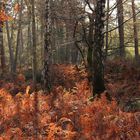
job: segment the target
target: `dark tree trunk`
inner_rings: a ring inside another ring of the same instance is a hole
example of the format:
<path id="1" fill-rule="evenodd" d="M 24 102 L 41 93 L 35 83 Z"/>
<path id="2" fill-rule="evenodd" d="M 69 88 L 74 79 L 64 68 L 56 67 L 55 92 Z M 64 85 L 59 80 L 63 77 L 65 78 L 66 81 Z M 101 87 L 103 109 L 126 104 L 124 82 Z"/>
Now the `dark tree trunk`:
<path id="1" fill-rule="evenodd" d="M 19 14 L 18 28 L 17 39 L 16 50 L 15 55 L 14 68 L 13 67 L 14 73 L 16 73 L 18 60 L 19 51 L 20 43 L 20 36 L 21 32 L 22 20 L 22 16 L 23 4 L 23 0 L 21 0 L 20 3 L 21 4 L 21 8 Z"/>
<path id="2" fill-rule="evenodd" d="M 135 54 L 135 58 L 137 62 L 139 57 L 138 43 L 138 37 L 137 24 L 136 16 L 135 5 L 135 0 L 132 0 L 132 9 L 133 17 L 133 21 L 134 35 L 134 40 Z"/>
<path id="3" fill-rule="evenodd" d="M 1 63 L 2 75 L 5 73 L 5 65 L 6 67 L 5 62 L 5 55 L 3 41 L 3 21 L 0 21 L 0 59 Z M 2 9 L 3 10 L 4 7 L 2 6 L 4 6 L 2 1 L 1 3 L 0 1 L 0 13 Z"/>
<path id="4" fill-rule="evenodd" d="M 90 16 L 89 14 L 89 19 L 90 23 L 89 26 L 88 41 L 88 45 L 87 56 L 87 60 L 88 74 L 88 79 L 90 83 L 92 82 L 92 78 L 93 66 L 93 47 L 94 33 L 93 34 L 94 30 L 94 18 L 95 18 L 93 14 L 91 14 Z"/>
<path id="5" fill-rule="evenodd" d="M 125 57 L 125 52 L 124 37 L 124 28 L 123 21 L 124 23 L 123 9 L 123 4 L 122 0 L 117 0 L 117 9 L 118 23 L 119 29 L 118 27 L 119 32 L 119 36 L 120 48 L 120 55 L 121 57 Z"/>
<path id="6" fill-rule="evenodd" d="M 107 59 L 108 49 L 109 48 L 108 39 L 109 39 L 108 36 L 109 22 L 109 4 L 110 6 L 109 0 L 107 0 L 107 9 L 106 22 L 106 45 L 105 52 L 105 56 Z"/>
<path id="7" fill-rule="evenodd" d="M 3 31 L 2 27 L 3 29 L 2 25 L 3 27 L 3 23 L 4 22 L 0 21 L 0 58 L 1 62 L 2 76 L 5 72 L 5 55 L 4 51 L 3 38 Z"/>
<path id="8" fill-rule="evenodd" d="M 93 75 L 93 95 L 101 96 L 100 95 L 103 91 L 104 93 L 105 88 L 104 81 L 104 72 L 103 59 L 103 55 L 102 50 L 104 46 L 104 37 L 103 33 L 104 29 L 104 21 L 105 13 L 104 8 L 105 10 L 105 0 L 98 0 L 95 8 L 95 33 L 94 40 L 95 44 L 94 42 L 93 55 L 93 70 L 94 68 Z"/>
<path id="9" fill-rule="evenodd" d="M 50 68 L 50 64 L 51 60 L 50 58 L 51 42 L 51 18 L 50 13 L 51 15 L 50 11 L 51 13 L 50 4 L 50 0 L 46 0 L 45 3 L 46 6 L 45 11 L 45 33 L 44 40 L 45 38 L 44 51 L 44 73 L 43 77 L 44 81 L 44 89 L 50 92 L 51 88 L 51 83 Z"/>

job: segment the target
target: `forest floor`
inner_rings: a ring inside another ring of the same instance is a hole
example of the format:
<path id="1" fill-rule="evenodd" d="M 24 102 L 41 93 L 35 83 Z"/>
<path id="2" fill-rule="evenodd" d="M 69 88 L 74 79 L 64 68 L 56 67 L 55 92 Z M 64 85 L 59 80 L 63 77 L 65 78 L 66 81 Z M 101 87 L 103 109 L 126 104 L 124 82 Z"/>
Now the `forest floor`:
<path id="1" fill-rule="evenodd" d="M 31 81 L 26 81 L 25 77 L 21 74 L 18 75 L 15 81 L 10 81 L 8 78 L 0 80 L 0 140 L 139 140 L 140 136 L 140 89 L 140 68 L 128 61 L 113 60 L 106 63 L 105 70 L 105 78 L 106 90 L 100 99 L 95 98 L 93 101 L 91 92 L 87 78 L 87 74 L 84 68 L 71 65 L 54 65 L 52 69 L 54 78 L 52 79 L 54 87 L 50 95 L 45 95 L 41 89 L 41 85 L 39 83 L 38 86 L 39 92 L 33 92 Z M 105 96 L 106 92 L 110 94 L 112 98 L 112 101 L 108 101 Z"/>

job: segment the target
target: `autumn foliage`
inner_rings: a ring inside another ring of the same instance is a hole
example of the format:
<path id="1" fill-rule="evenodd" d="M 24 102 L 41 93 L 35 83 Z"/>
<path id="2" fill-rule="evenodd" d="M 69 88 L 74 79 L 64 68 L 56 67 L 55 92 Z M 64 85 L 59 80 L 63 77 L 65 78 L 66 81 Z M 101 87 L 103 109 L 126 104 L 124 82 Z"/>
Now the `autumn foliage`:
<path id="1" fill-rule="evenodd" d="M 11 19 L 11 17 L 6 14 L 4 10 L 1 10 L 0 13 L 0 21 L 2 21 L 3 22 Z"/>
<path id="2" fill-rule="evenodd" d="M 115 76 L 116 71 L 111 68 L 106 69 L 106 72 L 112 70 L 112 75 L 108 74 L 109 83 L 106 82 L 108 89 L 102 96 L 101 99 L 93 98 L 91 97 L 91 93 L 88 81 L 86 77 L 86 73 L 83 69 L 79 70 L 73 66 L 65 66 L 63 65 L 58 68 L 57 74 L 59 78 L 54 80 L 58 83 L 60 79 L 68 82 L 69 78 L 73 87 L 70 87 L 70 85 L 65 83 L 65 82 L 55 86 L 50 95 L 46 95 L 41 89 L 40 91 L 31 93 L 32 86 L 27 86 L 25 77 L 21 74 L 18 75 L 16 81 L 19 81 L 16 83 L 12 82 L 8 85 L 4 84 L 3 85 L 0 90 L 0 139 L 5 140 L 17 139 L 20 140 L 43 140 L 41 139 L 48 140 L 139 140 L 140 134 L 140 111 L 130 112 L 125 112 L 118 106 L 118 102 L 116 96 L 118 96 L 114 81 L 117 83 L 117 78 L 122 78 L 122 72 L 127 70 L 127 66 L 123 66 L 122 64 L 120 71 L 119 77 L 111 79 L 111 76 Z M 114 97 L 112 101 L 108 101 L 105 96 L 106 92 L 110 92 Z M 18 94 L 11 94 L 11 88 L 15 88 L 18 89 Z M 119 80 L 126 85 L 130 83 L 123 80 Z M 129 96 L 124 93 L 123 99 Z M 110 67 L 114 64 L 109 62 Z M 125 79 L 129 79 L 128 75 Z M 127 92 L 127 85 L 125 89 Z M 81 76 L 81 80 L 79 80 Z"/>

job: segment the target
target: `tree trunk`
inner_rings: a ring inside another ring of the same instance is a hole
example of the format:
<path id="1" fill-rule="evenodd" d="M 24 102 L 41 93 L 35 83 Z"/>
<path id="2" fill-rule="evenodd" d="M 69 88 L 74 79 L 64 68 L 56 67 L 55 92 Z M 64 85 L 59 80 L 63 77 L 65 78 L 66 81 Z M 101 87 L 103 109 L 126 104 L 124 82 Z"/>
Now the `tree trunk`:
<path id="1" fill-rule="evenodd" d="M 3 23 L 4 22 L 0 21 L 0 57 L 1 63 L 2 75 L 4 75 L 5 71 L 5 55 L 4 51 L 3 38 L 3 31 L 2 27 L 3 29 L 2 25 L 3 27 Z"/>
<path id="2" fill-rule="evenodd" d="M 46 7 L 45 8 L 45 33 L 44 40 L 45 38 L 44 49 L 44 73 L 43 77 L 44 81 L 44 89 L 48 91 L 49 93 L 51 89 L 51 83 L 50 68 L 50 62 L 51 62 L 50 58 L 51 42 L 51 15 L 50 11 L 51 13 L 50 5 L 50 1 L 52 0 L 46 0 L 45 3 Z"/>
<path id="3" fill-rule="evenodd" d="M 4 50 L 3 37 L 3 21 L 0 21 L 0 58 L 1 62 L 2 76 L 5 72 L 5 65 L 6 67 L 5 62 L 5 54 Z M 2 9 L 3 11 L 3 2 L 0 2 L 0 13 L 1 11 Z"/>
<path id="4" fill-rule="evenodd" d="M 94 35 L 93 37 L 94 33 L 93 35 L 94 27 L 94 18 L 93 14 L 91 15 L 89 15 L 90 24 L 89 27 L 88 40 L 88 44 L 87 59 L 87 63 L 88 67 L 87 65 L 88 69 L 88 78 L 89 82 L 92 82 L 92 78 L 93 66 L 93 43 Z"/>
<path id="5" fill-rule="evenodd" d="M 138 37 L 137 24 L 136 16 L 135 5 L 135 0 L 132 0 L 132 8 L 133 18 L 133 22 L 134 36 L 134 42 L 135 54 L 135 58 L 137 62 L 139 57 L 138 43 Z"/>
<path id="6" fill-rule="evenodd" d="M 22 65 L 23 61 L 23 56 L 22 58 L 24 46 L 23 39 L 23 30 L 21 28 L 20 41 L 19 54 L 20 54 L 19 57 L 19 65 L 20 71 L 22 71 L 22 67 L 23 63 Z"/>
<path id="7" fill-rule="evenodd" d="M 20 42 L 21 26 L 22 24 L 22 16 L 23 4 L 23 0 L 20 1 L 21 6 L 19 14 L 19 19 L 18 28 L 17 39 L 16 50 L 15 55 L 14 68 L 14 73 L 16 73 L 17 68 L 17 64 L 19 52 Z"/>
<path id="8" fill-rule="evenodd" d="M 35 13 L 35 0 L 32 0 L 32 44 L 33 42 L 32 46 L 32 50 L 33 62 L 32 61 L 33 69 L 33 79 L 34 87 L 36 87 L 36 71 L 37 67 L 36 58 L 36 28 Z"/>
<path id="9" fill-rule="evenodd" d="M 44 24 L 42 20 L 41 23 L 41 64 L 43 64 L 43 59 L 44 49 L 43 45 L 44 47 Z"/>
<path id="10" fill-rule="evenodd" d="M 93 95 L 96 95 L 100 97 L 100 95 L 103 91 L 104 93 L 105 88 L 104 81 L 104 72 L 103 59 L 103 55 L 102 50 L 104 46 L 104 37 L 103 33 L 104 29 L 104 23 L 105 11 L 104 13 L 105 5 L 105 0 L 98 0 L 95 8 L 95 31 L 94 40 L 93 57 L 93 70 L 94 68 L 93 75 Z"/>
<path id="11" fill-rule="evenodd" d="M 11 28 L 12 29 L 11 34 L 11 38 L 10 36 L 9 25 L 7 20 L 6 23 L 6 28 L 7 34 L 8 46 L 9 50 L 10 62 L 10 71 L 12 75 L 14 72 L 14 55 L 12 47 L 12 43 L 13 33 L 13 29 Z M 13 28 L 13 23 L 12 26 Z"/>
<path id="12" fill-rule="evenodd" d="M 64 62 L 67 64 L 71 63 L 70 62 L 70 55 L 71 51 L 70 53 L 71 49 L 71 45 L 69 44 L 68 44 L 64 47 L 66 47 L 65 50 L 65 56 L 64 60 L 65 58 Z M 65 25 L 66 29 L 66 41 L 64 42 L 69 42 L 71 36 L 70 31 L 71 31 L 70 27 L 71 27 L 69 23 L 69 22 L 64 23 L 67 25 Z M 62 55 L 62 57 L 63 57 L 63 56 Z"/>
<path id="13" fill-rule="evenodd" d="M 27 65 L 28 63 L 28 68 L 31 67 L 32 63 L 31 59 L 32 53 L 31 49 L 32 47 L 32 37 L 31 24 L 31 7 L 28 7 L 28 30 L 27 33 L 28 39 L 27 43 L 28 41 L 27 46 L 27 52 L 28 62 Z"/>
<path id="14" fill-rule="evenodd" d="M 119 36 L 120 48 L 120 56 L 124 58 L 125 56 L 125 52 L 124 37 L 124 28 L 123 21 L 124 23 L 123 9 L 123 4 L 122 0 L 117 0 L 117 9 L 118 23 L 119 29 L 118 27 L 119 32 Z"/>
<path id="15" fill-rule="evenodd" d="M 109 3 L 110 5 L 109 0 L 107 0 L 107 9 L 106 22 L 106 45 L 105 52 L 105 56 L 107 59 L 108 50 L 109 46 L 108 41 L 108 36 L 109 22 Z"/>

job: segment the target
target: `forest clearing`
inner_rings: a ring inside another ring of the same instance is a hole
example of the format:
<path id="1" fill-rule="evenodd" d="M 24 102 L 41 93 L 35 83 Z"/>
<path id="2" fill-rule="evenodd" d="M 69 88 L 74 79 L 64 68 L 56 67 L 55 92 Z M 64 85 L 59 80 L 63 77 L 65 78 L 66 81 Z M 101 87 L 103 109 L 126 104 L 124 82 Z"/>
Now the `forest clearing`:
<path id="1" fill-rule="evenodd" d="M 140 140 L 140 57 L 139 53 L 140 19 L 140 0 L 49 0 L 0 0 L 0 140 Z"/>

